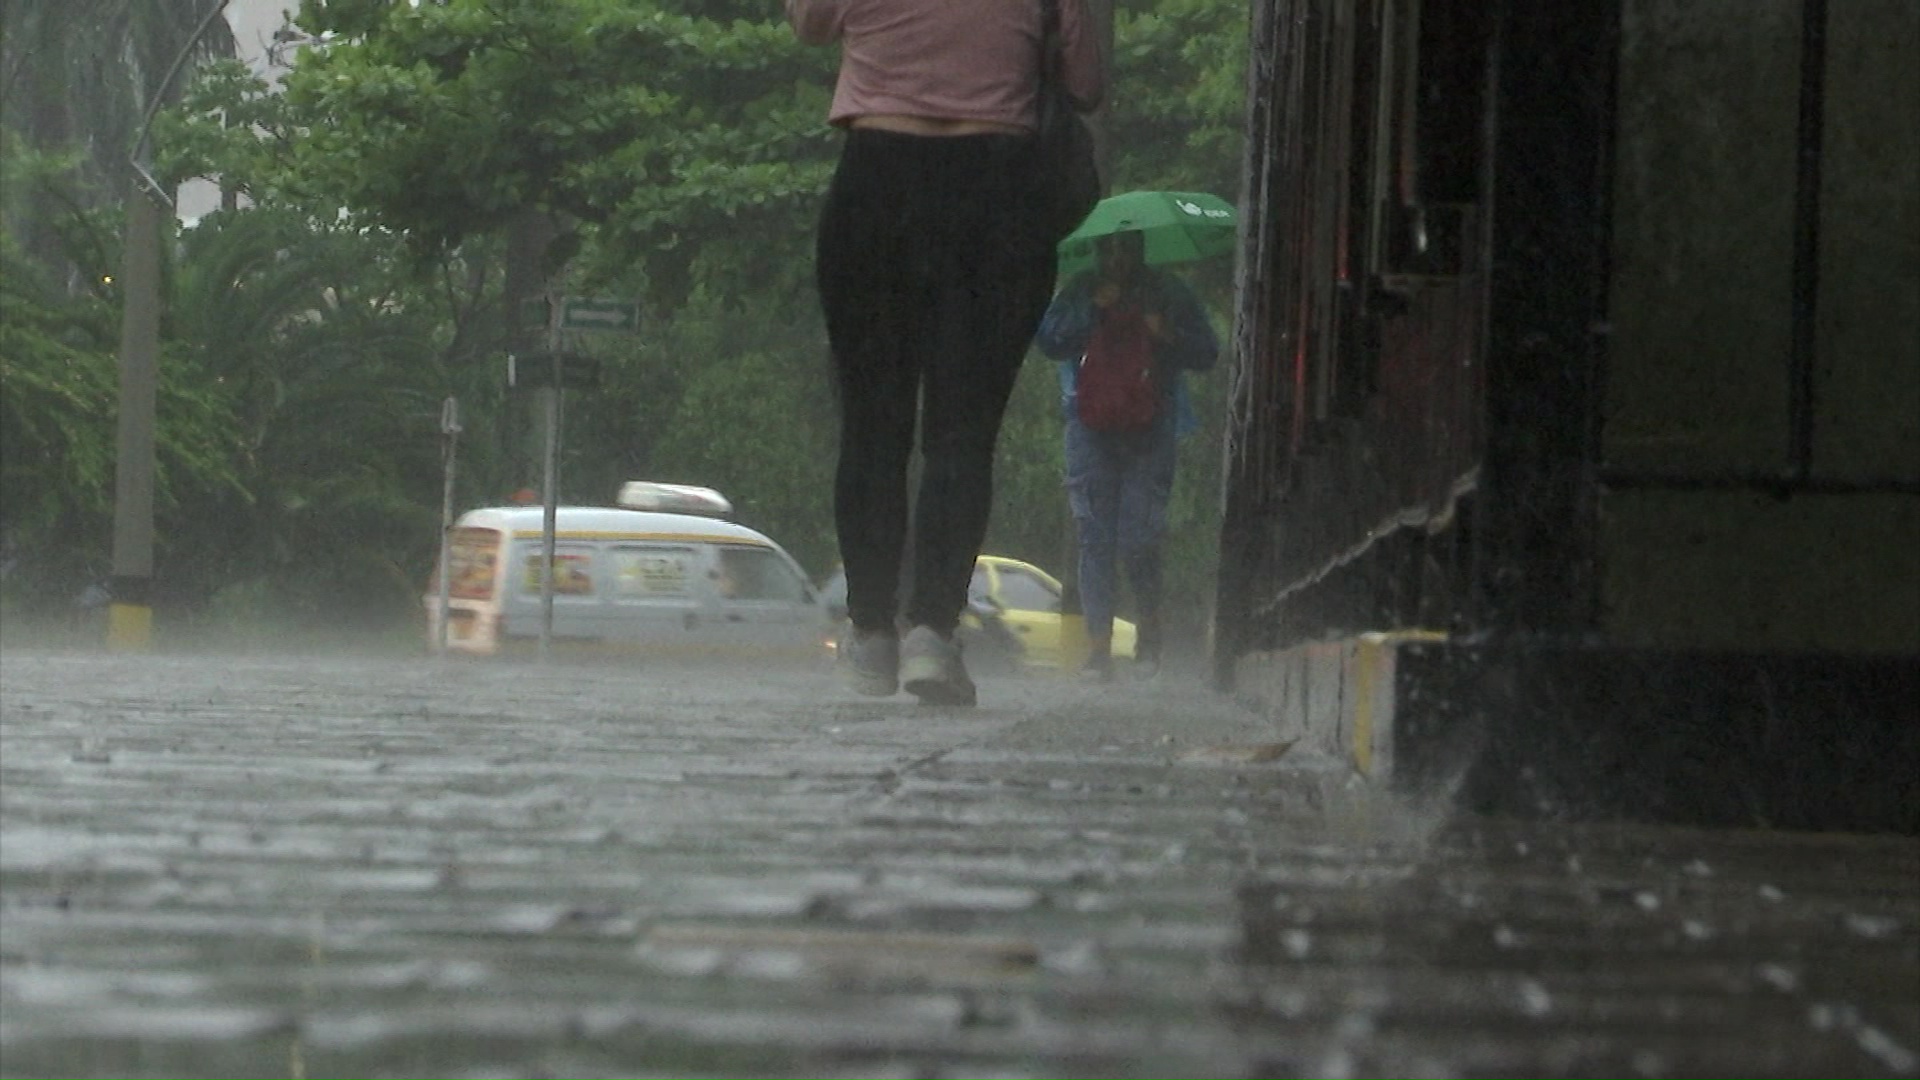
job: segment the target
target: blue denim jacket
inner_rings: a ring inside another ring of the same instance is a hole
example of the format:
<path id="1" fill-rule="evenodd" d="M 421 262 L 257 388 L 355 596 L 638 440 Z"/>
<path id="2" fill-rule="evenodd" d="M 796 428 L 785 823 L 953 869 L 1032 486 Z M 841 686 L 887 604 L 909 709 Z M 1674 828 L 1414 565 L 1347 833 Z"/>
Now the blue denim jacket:
<path id="1" fill-rule="evenodd" d="M 1170 339 L 1156 347 L 1156 362 L 1172 369 L 1172 376 L 1165 380 L 1178 434 L 1187 435 L 1199 427 L 1185 382 L 1185 372 L 1209 370 L 1217 360 L 1219 342 L 1204 308 L 1189 286 L 1174 276 L 1147 268 L 1145 287 L 1157 296 L 1157 304 L 1151 303 L 1167 319 Z M 1092 335 L 1099 314 L 1092 298 L 1099 279 L 1093 270 L 1078 274 L 1054 299 L 1043 318 L 1035 343 L 1043 354 L 1058 362 L 1064 415 L 1072 417 L 1079 362 Z"/>

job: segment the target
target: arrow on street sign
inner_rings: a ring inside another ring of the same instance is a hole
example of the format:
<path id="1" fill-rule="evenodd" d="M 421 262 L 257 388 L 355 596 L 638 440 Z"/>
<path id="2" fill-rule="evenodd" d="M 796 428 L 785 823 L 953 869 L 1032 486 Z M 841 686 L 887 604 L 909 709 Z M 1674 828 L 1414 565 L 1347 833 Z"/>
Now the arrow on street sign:
<path id="1" fill-rule="evenodd" d="M 562 302 L 560 328 L 564 330 L 599 330 L 633 332 L 638 329 L 640 318 L 639 304 L 634 301 L 612 298 L 567 297 Z"/>

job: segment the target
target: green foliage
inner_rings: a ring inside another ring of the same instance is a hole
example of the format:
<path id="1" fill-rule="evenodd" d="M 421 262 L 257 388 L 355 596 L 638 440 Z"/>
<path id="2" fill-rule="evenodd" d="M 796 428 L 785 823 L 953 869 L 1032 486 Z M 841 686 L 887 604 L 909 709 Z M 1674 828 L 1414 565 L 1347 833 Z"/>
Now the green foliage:
<path id="1" fill-rule="evenodd" d="M 202 66 L 177 107 L 157 114 L 154 124 L 155 173 L 162 181 L 174 186 L 196 176 L 216 177 L 223 187 L 261 204 L 299 206 L 316 216 L 338 216 L 327 212 L 339 205 L 302 181 L 300 174 L 283 168 L 287 142 L 293 136 L 287 99 L 238 60 L 217 60 Z"/>
<path id="2" fill-rule="evenodd" d="M 432 546 L 440 467 L 433 424 L 450 385 L 436 350 L 452 311 L 402 272 L 393 239 L 336 226 L 322 229 L 291 210 L 258 209 L 210 216 L 164 245 L 168 263 L 156 414 L 156 585 L 163 610 L 183 615 L 202 609 L 225 589 L 251 589 L 288 609 L 330 619 L 356 612 L 393 616 Z M 74 198 L 49 232 L 63 241 L 49 267 L 0 237 L 0 495 L 8 554 L 18 559 L 8 577 L 9 593 L 61 603 L 108 572 L 118 399 L 117 238 L 102 215 Z M 8 145 L 4 158 L 8 183 L 53 183 L 61 176 L 58 161 Z"/>
<path id="3" fill-rule="evenodd" d="M 530 207 L 561 225 L 556 291 L 644 297 L 642 333 L 567 335 L 604 365 L 600 387 L 567 395 L 562 497 L 603 502 L 628 478 L 711 484 L 817 574 L 836 561 L 830 499 L 837 426 L 812 275 L 812 228 L 839 143 L 824 122 L 836 55 L 796 44 L 776 5 L 754 0 L 551 0 L 537 4 L 305 0 L 298 26 L 320 44 L 302 49 L 281 93 L 235 64 L 211 64 L 154 130 L 158 162 L 170 179 L 212 175 L 254 209 L 211 215 L 170 247 L 162 426 L 169 494 L 161 515 L 162 585 L 178 609 L 335 621 L 346 611 L 395 622 L 414 610 L 437 542 L 441 473 L 440 400 L 457 396 L 464 417 L 455 508 L 499 501 L 521 484 L 537 434 L 527 399 L 507 394 L 503 377 L 509 323 L 501 270 L 508 222 Z M 87 551 L 103 555 L 111 484 L 114 306 L 110 291 L 65 295 L 44 275 L 10 273 L 0 286 L 4 485 L 9 524 L 30 518 L 36 545 L 80 519 Z M 1112 138 L 1116 186 L 1237 191 L 1246 5 L 1222 0 L 1145 0 L 1119 12 Z M 990 548 L 1063 570 L 1066 529 L 1056 372 L 1037 356 L 1023 372 L 1003 430 Z M 1193 381 L 1206 429 L 1184 448 L 1170 554 L 1171 600 L 1198 615 L 1212 591 L 1224 375 Z M 75 261 L 111 266 L 116 232 L 76 217 L 62 235 Z M 1229 266 L 1199 268 L 1193 278 L 1217 311 L 1226 307 Z"/>
<path id="4" fill-rule="evenodd" d="M 1237 199 L 1244 139 L 1248 4 L 1212 0 L 1157 0 L 1116 9 L 1112 125 L 1114 145 L 1114 190 L 1154 189 L 1210 191 L 1232 201 Z"/>
<path id="5" fill-rule="evenodd" d="M 113 421 L 117 379 L 112 347 L 112 310 L 102 298 L 91 296 L 64 299 L 49 285 L 41 268 L 24 258 L 12 239 L 0 234 L 0 505 L 4 505 L 9 539 L 16 543 L 46 540 L 66 521 L 103 518 L 111 509 L 114 440 Z"/>
<path id="6" fill-rule="evenodd" d="M 139 124 L 154 96 L 180 90 L 179 75 L 169 87 L 161 85 L 184 48 L 187 61 L 233 55 L 234 41 L 224 21 L 202 22 L 209 9 L 206 0 L 8 0 L 0 9 L 0 122 L 40 150 L 75 150 L 72 173 L 87 186 L 118 193 L 125 182 L 127 156 L 133 153 Z"/>
<path id="7" fill-rule="evenodd" d="M 442 312 L 408 289 L 392 255 L 392 243 L 345 228 L 317 229 L 287 210 L 258 209 L 210 215 L 184 237 L 175 274 L 170 338 L 230 401 L 236 484 L 203 495 L 191 516 L 173 522 L 169 585 L 200 603 L 226 588 L 264 577 L 274 583 L 284 604 L 330 618 L 370 609 L 390 615 L 402 606 L 407 583 L 432 542 L 440 470 L 434 433 L 445 383 L 431 343 Z"/>
<path id="8" fill-rule="evenodd" d="M 471 0 L 414 6 L 342 0 L 305 0 L 299 25 L 328 45 L 307 50 L 285 82 L 286 114 L 273 126 L 284 171 L 364 220 L 401 233 L 423 254 L 446 254 L 468 238 L 499 229 L 528 206 L 580 221 L 588 241 L 585 262 L 606 271 L 742 224 L 786 229 L 800 220 L 821 184 L 832 151 L 823 129 L 829 58 L 796 45 L 775 11 L 752 9 L 754 18 L 729 17 L 729 5 L 617 0 L 571 0 L 507 5 Z"/>
<path id="9" fill-rule="evenodd" d="M 85 581 L 104 578 L 110 552 L 118 390 L 117 313 L 105 269 L 87 265 L 88 280 L 99 283 L 99 290 L 67 294 L 8 237 L 0 233 L 0 508 L 4 508 L 4 542 L 21 561 L 12 588 L 41 599 L 73 595 Z M 185 357 L 170 349 L 163 358 L 156 410 L 156 501 L 159 514 L 175 514 L 199 492 L 229 487 L 234 479 L 228 395 Z"/>

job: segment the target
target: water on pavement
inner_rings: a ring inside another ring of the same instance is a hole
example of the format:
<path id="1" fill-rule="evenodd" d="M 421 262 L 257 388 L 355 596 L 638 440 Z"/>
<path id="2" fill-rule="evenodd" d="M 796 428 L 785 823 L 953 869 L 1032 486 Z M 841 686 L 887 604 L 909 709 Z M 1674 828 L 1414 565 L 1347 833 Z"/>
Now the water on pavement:
<path id="1" fill-rule="evenodd" d="M 1052 678 L 986 679 L 976 711 L 850 697 L 823 670 L 728 666 L 486 664 L 406 656 L 147 655 L 28 651 L 0 652 L 0 1074 L 28 1075 L 860 1076 L 1909 1075 L 1920 1072 L 1920 841 L 1890 838 L 1491 821 L 1450 815 L 1444 793 L 1391 801 L 1331 765 L 1286 754 L 1261 719 L 1179 677 L 1096 689 Z"/>

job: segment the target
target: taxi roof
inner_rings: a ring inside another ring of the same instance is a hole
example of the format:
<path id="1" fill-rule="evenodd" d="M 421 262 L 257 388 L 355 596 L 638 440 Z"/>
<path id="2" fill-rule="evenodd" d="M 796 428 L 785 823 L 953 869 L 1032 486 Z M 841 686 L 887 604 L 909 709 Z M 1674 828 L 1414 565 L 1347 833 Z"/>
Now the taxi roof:
<path id="1" fill-rule="evenodd" d="M 772 540 L 760 532 L 737 523 L 699 515 L 605 507 L 560 506 L 555 509 L 555 536 L 567 539 L 634 539 L 700 541 L 778 547 Z M 497 529 L 517 537 L 542 535 L 544 528 L 544 508 L 540 506 L 498 506 L 472 509 L 462 514 L 455 524 L 460 527 Z"/>

